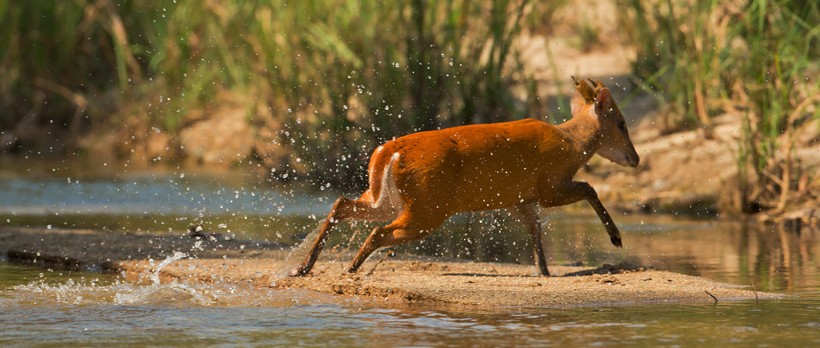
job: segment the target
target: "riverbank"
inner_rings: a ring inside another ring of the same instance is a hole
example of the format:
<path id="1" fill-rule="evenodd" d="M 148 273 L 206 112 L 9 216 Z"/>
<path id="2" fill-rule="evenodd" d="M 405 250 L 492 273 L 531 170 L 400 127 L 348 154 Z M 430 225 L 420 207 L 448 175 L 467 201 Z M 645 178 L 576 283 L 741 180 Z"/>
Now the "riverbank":
<path id="1" fill-rule="evenodd" d="M 761 206 L 742 208 L 750 203 L 743 194 L 752 195 L 755 190 L 762 190 L 757 183 L 752 184 L 744 191 L 737 161 L 742 133 L 742 121 L 740 114 L 726 114 L 721 117 L 715 117 L 712 130 L 697 129 L 664 134 L 656 123 L 663 121 L 658 117 L 646 118 L 634 129 L 633 142 L 642 160 L 637 168 L 620 167 L 596 155 L 577 175 L 575 179 L 588 182 L 595 188 L 605 205 L 615 210 L 630 213 L 725 217 L 747 215 L 758 222 L 781 225 L 797 230 L 804 226 L 820 228 L 820 210 L 816 193 L 820 188 L 820 182 L 813 174 L 820 166 L 820 121 L 814 120 L 802 126 L 799 136 L 792 138 L 794 149 L 790 154 L 792 175 L 797 178 L 792 184 L 789 191 L 767 201 L 758 201 Z M 765 209 L 767 204 L 774 205 L 781 203 L 781 207 Z M 760 211 L 746 211 L 741 214 L 742 209 L 764 209 Z"/>
<path id="2" fill-rule="evenodd" d="M 134 282 L 146 282 L 159 268 L 158 277 L 165 282 L 177 281 L 192 284 L 243 284 L 263 288 L 311 290 L 359 300 L 405 304 L 468 306 L 487 310 L 506 307 L 549 307 L 615 305 L 667 302 L 680 303 L 712 303 L 722 301 L 776 298 L 781 296 L 681 274 L 626 264 L 595 267 L 583 266 L 549 265 L 554 277 L 537 277 L 531 265 L 470 262 L 448 262 L 426 259 L 383 259 L 375 257 L 366 262 L 359 273 L 351 275 L 343 272 L 346 262 L 319 262 L 310 276 L 299 278 L 282 277 L 294 261 L 284 261 L 287 253 L 282 245 L 251 240 L 231 240 L 223 238 L 197 239 L 182 233 L 178 235 L 164 235 L 36 228 L 0 227 L 0 252 L 12 262 L 40 265 L 47 268 L 91 270 L 122 273 L 125 279 Z M 185 253 L 189 258 L 162 263 L 175 252 Z"/>

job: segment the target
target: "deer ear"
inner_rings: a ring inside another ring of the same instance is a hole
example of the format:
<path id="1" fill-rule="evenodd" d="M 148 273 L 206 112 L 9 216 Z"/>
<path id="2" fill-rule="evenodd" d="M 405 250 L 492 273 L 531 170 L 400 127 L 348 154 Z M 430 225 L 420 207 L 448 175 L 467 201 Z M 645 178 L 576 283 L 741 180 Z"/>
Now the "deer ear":
<path id="1" fill-rule="evenodd" d="M 596 115 L 601 116 L 605 114 L 611 107 L 612 100 L 610 92 L 608 88 L 602 87 L 598 92 L 595 101 L 595 111 Z"/>
<path id="2" fill-rule="evenodd" d="M 594 90 L 596 94 L 597 93 L 603 88 L 605 88 L 604 83 L 603 85 L 602 81 L 598 80 L 593 81 L 592 79 L 589 79 L 590 83 L 594 86 Z"/>

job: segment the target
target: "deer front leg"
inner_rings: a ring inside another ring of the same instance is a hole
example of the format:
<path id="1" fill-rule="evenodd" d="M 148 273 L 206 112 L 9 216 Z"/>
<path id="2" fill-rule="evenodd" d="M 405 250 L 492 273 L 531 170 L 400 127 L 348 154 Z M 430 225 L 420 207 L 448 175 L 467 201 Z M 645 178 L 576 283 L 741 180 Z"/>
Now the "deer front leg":
<path id="1" fill-rule="evenodd" d="M 541 240 L 542 228 L 538 214 L 538 206 L 535 204 L 527 204 L 529 205 L 517 206 L 511 209 L 511 211 L 515 217 L 519 219 L 527 228 L 530 234 L 533 245 L 533 253 L 535 264 L 542 276 L 550 276 Z"/>
<path id="2" fill-rule="evenodd" d="M 585 182 L 577 182 L 573 181 L 566 185 L 557 186 L 539 195 L 539 204 L 543 207 L 551 207 L 560 206 L 577 202 L 581 200 L 585 200 L 592 206 L 602 223 L 610 237 L 611 243 L 617 247 L 622 247 L 622 241 L 620 233 L 617 227 L 607 211 L 599 199 L 597 194 L 593 187 Z"/>
<path id="3" fill-rule="evenodd" d="M 586 199 L 596 212 L 599 218 L 607 231 L 608 235 L 610 236 L 610 240 L 613 245 L 620 248 L 622 247 L 622 239 L 619 230 L 598 197 L 594 189 L 588 184 L 584 183 L 588 189 Z"/>

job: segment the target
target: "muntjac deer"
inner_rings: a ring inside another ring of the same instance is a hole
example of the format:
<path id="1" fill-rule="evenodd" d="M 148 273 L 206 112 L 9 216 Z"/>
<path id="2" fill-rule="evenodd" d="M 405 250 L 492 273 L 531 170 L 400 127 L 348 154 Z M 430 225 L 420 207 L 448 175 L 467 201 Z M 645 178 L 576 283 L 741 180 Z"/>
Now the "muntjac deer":
<path id="1" fill-rule="evenodd" d="M 333 227 L 343 220 L 393 221 L 385 226 L 374 228 L 346 271 L 356 272 L 369 255 L 378 249 L 421 239 L 430 234 L 451 215 L 461 212 L 508 208 L 527 226 L 532 241 L 535 263 L 541 275 L 550 276 L 541 242 L 541 226 L 537 208 L 560 206 L 584 200 L 590 203 L 605 227 L 613 246 L 622 247 L 620 232 L 599 199 L 594 189 L 586 182 L 573 181 L 574 174 L 596 153 L 609 160 L 623 166 L 637 167 L 639 158 L 630 139 L 624 119 L 609 90 L 601 81 L 592 82 L 592 86 L 583 80 L 576 82 L 571 97 L 572 119 L 558 126 L 532 119 L 490 124 L 477 124 L 411 134 L 389 141 L 375 150 L 369 162 L 369 187 L 356 201 L 341 196 L 335 203 L 301 266 L 291 271 L 290 276 L 302 276 L 310 272 Z"/>

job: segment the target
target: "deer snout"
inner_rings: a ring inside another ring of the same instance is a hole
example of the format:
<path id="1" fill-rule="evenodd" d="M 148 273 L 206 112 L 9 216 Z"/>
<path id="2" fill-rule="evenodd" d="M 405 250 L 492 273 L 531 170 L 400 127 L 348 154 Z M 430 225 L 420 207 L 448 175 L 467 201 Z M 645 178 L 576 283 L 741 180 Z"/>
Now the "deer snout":
<path id="1" fill-rule="evenodd" d="M 634 152 L 626 156 L 627 162 L 631 168 L 632 166 L 633 168 L 638 166 L 640 162 L 640 159 L 637 153 L 633 151 Z"/>

